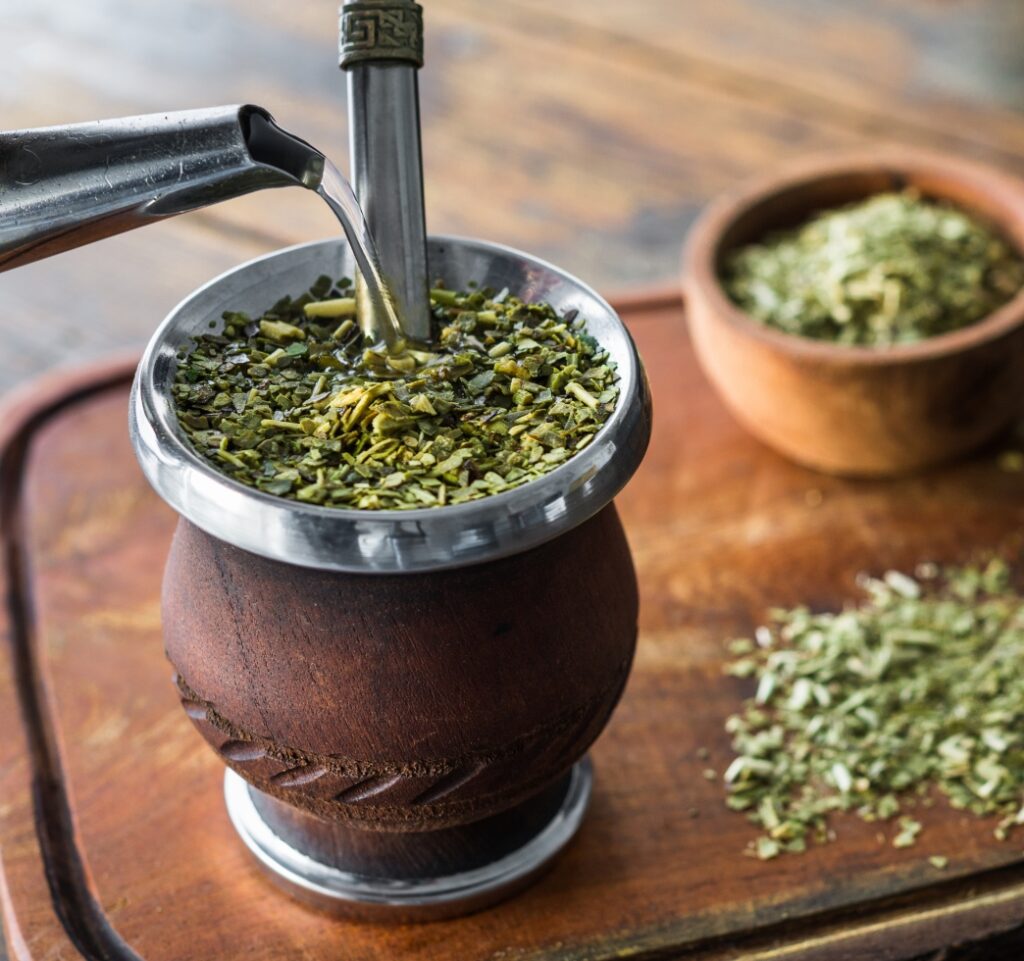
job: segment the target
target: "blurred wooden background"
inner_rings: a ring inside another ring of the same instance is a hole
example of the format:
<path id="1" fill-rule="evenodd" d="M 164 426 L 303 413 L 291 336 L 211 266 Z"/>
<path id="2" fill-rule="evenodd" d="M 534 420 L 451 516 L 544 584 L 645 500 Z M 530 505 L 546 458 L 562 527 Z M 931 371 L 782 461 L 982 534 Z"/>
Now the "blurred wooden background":
<path id="1" fill-rule="evenodd" d="M 506 0 L 425 0 L 427 65 L 421 77 L 429 229 L 470 234 L 527 248 L 574 271 L 607 293 L 675 281 L 680 245 L 690 220 L 709 198 L 747 177 L 809 152 L 846 145 L 900 140 L 986 158 L 1024 175 L 1024 4 L 1017 0 Z M 267 106 L 287 128 L 346 161 L 345 82 L 336 65 L 336 0 L 0 0 L 0 128 L 16 128 L 246 100 Z M 199 283 L 253 255 L 333 233 L 332 219 L 314 196 L 288 190 L 264 192 L 0 276 L 0 390 L 49 366 L 127 346 L 140 347 L 167 310 Z"/>

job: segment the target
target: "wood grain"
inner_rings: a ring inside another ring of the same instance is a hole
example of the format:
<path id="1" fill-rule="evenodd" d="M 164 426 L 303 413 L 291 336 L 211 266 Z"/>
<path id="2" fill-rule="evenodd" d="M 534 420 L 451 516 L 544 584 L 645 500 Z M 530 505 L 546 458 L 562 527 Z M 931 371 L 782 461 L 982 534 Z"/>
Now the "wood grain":
<path id="1" fill-rule="evenodd" d="M 1022 476 L 997 469 L 994 450 L 951 468 L 888 484 L 823 478 L 784 461 L 740 431 L 703 381 L 686 339 L 678 305 L 664 303 L 627 312 L 659 403 L 650 455 L 618 503 L 634 554 L 641 587 L 640 636 L 635 669 L 618 712 L 594 749 L 597 783 L 594 805 L 579 837 L 550 874 L 525 894 L 495 909 L 457 921 L 388 928 L 332 921 L 279 896 L 249 864 L 222 811 L 220 764 L 181 714 L 160 645 L 159 574 L 176 519 L 150 492 L 134 464 L 124 431 L 125 388 L 102 391 L 63 408 L 34 431 L 23 475 L 8 444 L 4 525 L 7 555 L 32 591 L 6 629 L 14 650 L 30 653 L 15 678 L 7 644 L 0 659 L 0 720 L 12 734 L 0 743 L 0 839 L 8 945 L 14 958 L 74 957 L 68 933 L 55 917 L 33 824 L 32 763 L 39 753 L 25 744 L 14 684 L 35 677 L 41 710 L 52 718 L 51 755 L 74 814 L 46 854 L 80 896 L 62 907 L 87 923 L 71 928 L 81 953 L 87 936 L 116 959 L 131 950 L 147 960 L 304 957 L 308 959 L 609 959 L 626 954 L 651 961 L 667 957 L 897 961 L 1008 931 L 1024 916 L 1024 869 L 1019 844 L 993 841 L 992 825 L 937 805 L 920 813 L 925 829 L 918 847 L 899 850 L 855 818 L 836 818 L 836 843 L 765 864 L 741 854 L 755 828 L 723 805 L 721 784 L 702 778 L 703 767 L 723 768 L 731 756 L 722 724 L 749 685 L 722 675 L 723 641 L 756 625 L 770 605 L 806 601 L 821 609 L 853 596 L 857 571 L 910 566 L 919 560 L 962 561 L 982 547 L 1020 552 L 1024 507 Z M 1020 938 L 988 953 L 989 961 L 1019 958 Z M 60 811 L 58 792 L 42 798 L 47 818 Z M 932 853 L 951 858 L 944 873 L 928 865 Z"/>

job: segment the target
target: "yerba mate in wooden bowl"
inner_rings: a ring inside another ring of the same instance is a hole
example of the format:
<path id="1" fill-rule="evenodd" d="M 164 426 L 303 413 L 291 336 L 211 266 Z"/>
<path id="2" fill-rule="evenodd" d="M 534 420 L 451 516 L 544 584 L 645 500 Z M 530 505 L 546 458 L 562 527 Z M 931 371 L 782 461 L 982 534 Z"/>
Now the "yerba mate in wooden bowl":
<path id="1" fill-rule="evenodd" d="M 819 159 L 721 198 L 701 216 L 686 245 L 684 285 L 691 333 L 704 370 L 732 411 L 756 436 L 798 462 L 835 474 L 882 476 L 913 471 L 963 455 L 988 441 L 1022 411 L 1024 372 L 1024 266 L 1024 184 L 982 165 L 924 152 L 892 149 Z"/>
<path id="2" fill-rule="evenodd" d="M 629 549 L 611 500 L 640 464 L 650 433 L 650 399 L 635 347 L 613 310 L 583 283 L 529 255 L 477 241 L 433 237 L 429 243 L 430 275 L 446 284 L 434 297 L 440 358 L 412 357 L 419 376 L 344 379 L 350 306 L 343 290 L 317 289 L 327 302 L 274 305 L 285 295 L 310 289 L 320 276 L 353 276 L 348 247 L 335 240 L 284 250 L 231 271 L 195 292 L 169 315 L 143 357 L 132 395 L 131 428 L 140 463 L 157 492 L 182 515 L 165 572 L 162 620 L 180 698 L 189 717 L 228 767 L 228 812 L 247 846 L 292 891 L 335 910 L 394 919 L 447 916 L 478 908 L 524 886 L 573 837 L 586 807 L 591 776 L 582 756 L 607 722 L 627 679 L 636 638 L 637 590 Z M 497 423 L 499 440 L 533 434 L 525 445 L 480 444 L 482 425 Z M 272 378 L 268 367 L 285 359 L 289 378 Z M 354 429 L 372 412 L 366 433 Z"/>

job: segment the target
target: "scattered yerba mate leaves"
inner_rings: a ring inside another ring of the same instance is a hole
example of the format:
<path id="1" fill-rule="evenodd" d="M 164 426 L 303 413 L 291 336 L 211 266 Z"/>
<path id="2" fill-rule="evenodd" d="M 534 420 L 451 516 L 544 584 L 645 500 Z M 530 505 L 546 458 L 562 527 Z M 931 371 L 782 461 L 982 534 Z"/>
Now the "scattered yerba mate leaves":
<path id="1" fill-rule="evenodd" d="M 913 577 L 892 570 L 880 578 L 861 578 L 865 601 L 838 613 L 814 614 L 805 607 L 773 611 L 770 626 L 759 627 L 754 638 L 733 641 L 728 673 L 752 682 L 756 693 L 726 724 L 736 756 L 723 774 L 729 808 L 744 812 L 763 832 L 749 852 L 763 859 L 804 850 L 808 842 L 830 840 L 829 814 L 849 810 L 867 821 L 894 821 L 890 842 L 897 848 L 915 845 L 923 826 L 906 812 L 919 804 L 927 807 L 936 789 L 955 808 L 995 819 L 994 834 L 1001 840 L 1024 821 L 1024 598 L 1012 588 L 1008 564 L 997 558 L 985 564 L 940 570 L 935 564 L 922 564 Z M 942 854 L 930 860 L 939 869 L 948 862 Z"/>

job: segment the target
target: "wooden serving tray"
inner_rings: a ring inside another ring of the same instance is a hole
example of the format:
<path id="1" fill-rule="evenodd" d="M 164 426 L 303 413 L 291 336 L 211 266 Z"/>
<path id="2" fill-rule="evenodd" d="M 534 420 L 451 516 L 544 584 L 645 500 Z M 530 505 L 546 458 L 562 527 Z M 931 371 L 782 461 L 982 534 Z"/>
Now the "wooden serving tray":
<path id="1" fill-rule="evenodd" d="M 1001 936 L 985 957 L 1019 958 L 1024 940 L 1007 933 L 1024 922 L 1024 837 L 997 843 L 992 826 L 939 804 L 919 814 L 926 827 L 918 846 L 898 851 L 853 816 L 835 817 L 838 842 L 766 863 L 742 855 L 756 829 L 724 805 L 721 784 L 701 777 L 709 764 L 721 771 L 731 756 L 723 724 L 749 686 L 721 674 L 724 640 L 750 631 L 771 605 L 801 602 L 833 608 L 854 594 L 856 572 L 964 559 L 981 548 L 1016 549 L 1024 526 L 1024 476 L 998 470 L 994 450 L 951 468 L 896 482 L 854 482 L 825 478 L 792 465 L 744 435 L 718 402 L 696 367 L 674 295 L 619 304 L 649 369 L 656 409 L 654 438 L 645 465 L 618 501 L 634 552 L 641 586 L 641 634 L 636 665 L 622 704 L 593 752 L 597 775 L 594 803 L 578 839 L 548 875 L 526 893 L 494 909 L 455 921 L 393 927 L 340 922 L 283 897 L 253 866 L 229 825 L 222 801 L 223 766 L 192 728 L 179 706 L 162 652 L 159 618 L 160 574 L 175 518 L 144 483 L 128 444 L 125 411 L 132 364 L 120 362 L 35 383 L 8 400 L 0 425 L 2 560 L 6 589 L 0 658 L 0 902 L 9 957 L 21 961 L 77 957 L 158 961 L 303 958 L 312 961 L 642 958 L 906 960 L 952 944 Z M 934 853 L 950 857 L 945 872 L 927 862 Z"/>

